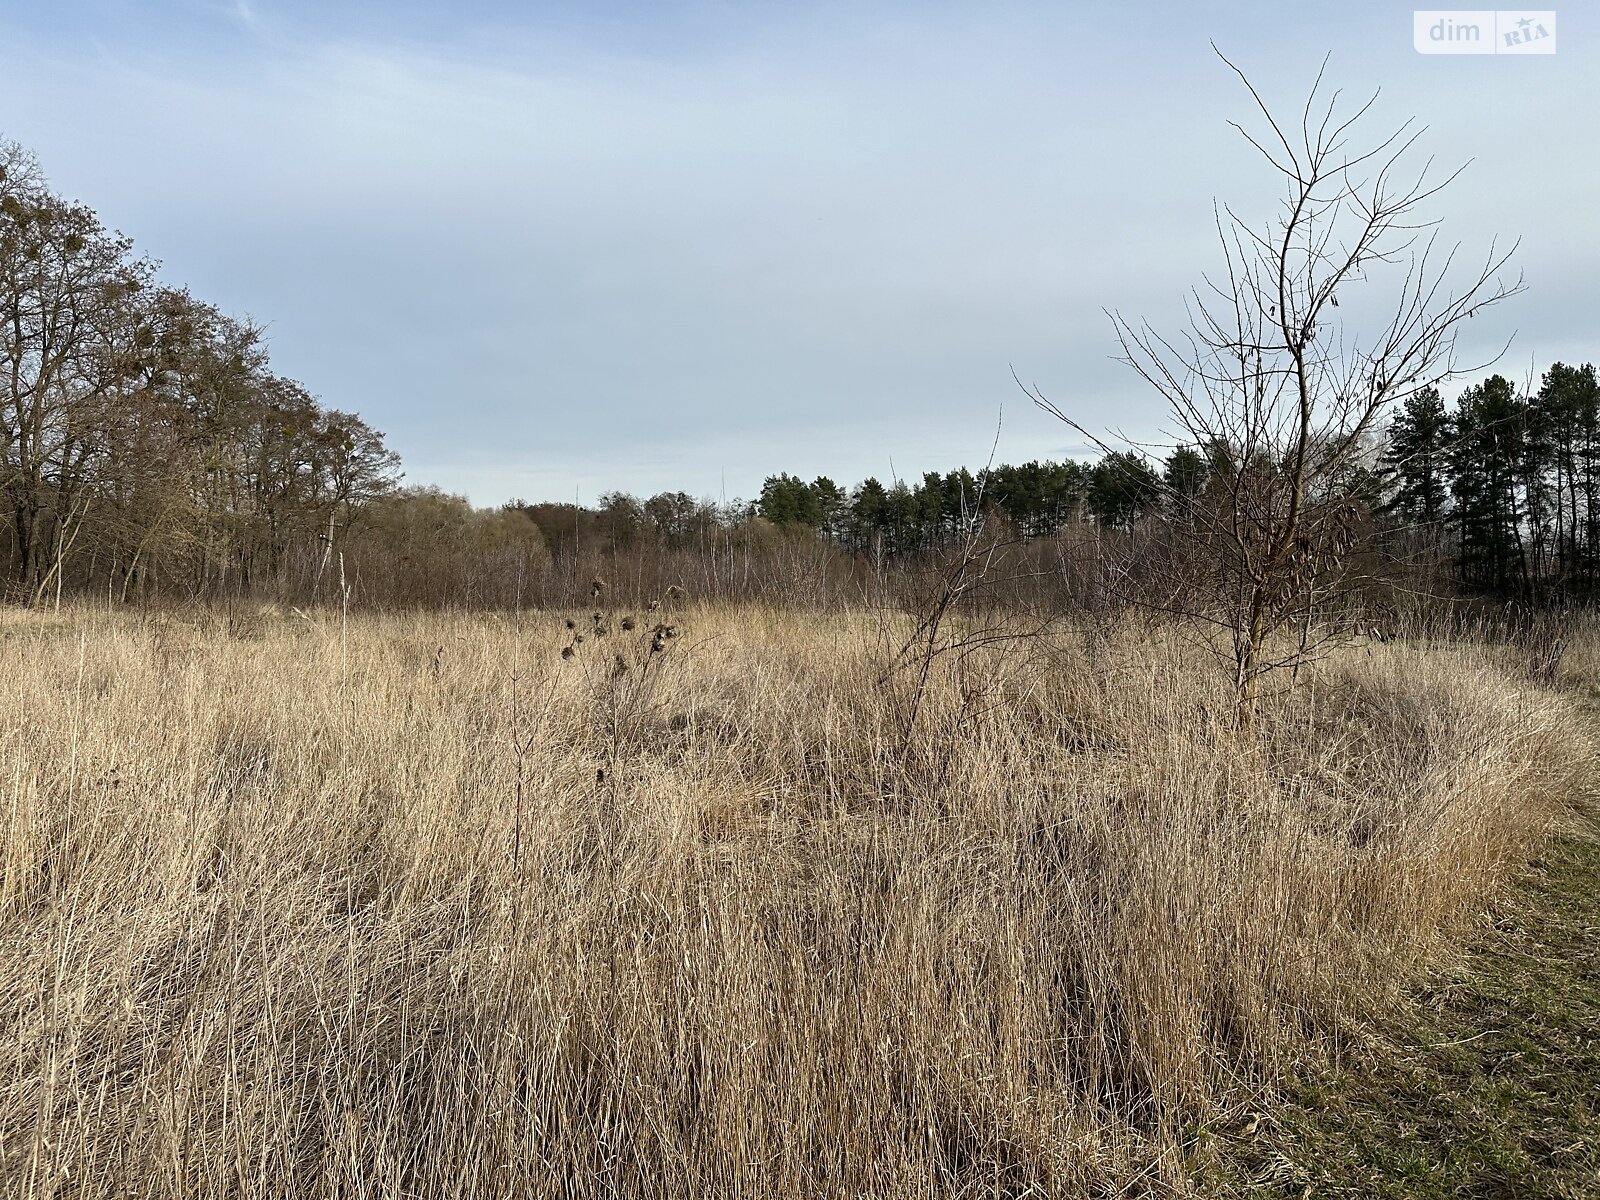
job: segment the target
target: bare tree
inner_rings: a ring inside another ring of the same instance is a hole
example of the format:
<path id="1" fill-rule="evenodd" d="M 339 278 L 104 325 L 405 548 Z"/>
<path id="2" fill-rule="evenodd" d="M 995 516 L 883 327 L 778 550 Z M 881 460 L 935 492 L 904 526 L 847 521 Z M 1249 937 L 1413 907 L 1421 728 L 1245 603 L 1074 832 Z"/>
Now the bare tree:
<path id="1" fill-rule="evenodd" d="M 105 455 L 109 434 L 130 391 L 143 386 L 139 368 L 148 348 L 138 298 L 153 274 L 153 264 L 133 256 L 130 241 L 107 231 L 88 207 L 64 202 L 41 189 L 33 162 L 17 149 L 0 144 L 0 472 L 0 486 L 16 552 L 17 582 L 37 601 L 59 573 L 65 553 L 74 542 Z"/>
<path id="2" fill-rule="evenodd" d="M 1321 71 L 1296 119 L 1280 120 L 1237 66 L 1222 58 L 1244 83 L 1265 125 L 1257 133 L 1233 124 L 1284 184 L 1282 203 L 1272 217 L 1255 223 L 1224 204 L 1214 210 L 1225 270 L 1191 292 L 1188 328 L 1174 337 L 1110 312 L 1125 362 L 1167 400 L 1179 440 L 1209 456 L 1210 485 L 1199 503 L 1173 493 L 1171 506 L 1183 510 L 1156 571 L 1143 573 L 1141 601 L 1218 628 L 1234 674 L 1239 724 L 1252 726 L 1267 675 L 1301 665 L 1318 648 L 1309 619 L 1348 571 L 1363 536 L 1362 508 L 1354 481 L 1388 407 L 1459 372 L 1454 351 L 1460 326 L 1481 310 L 1522 290 L 1521 278 L 1505 283 L 1500 275 L 1513 253 L 1492 246 L 1480 264 L 1466 270 L 1422 210 L 1460 171 L 1435 179 L 1431 160 L 1414 170 L 1405 165 L 1422 131 L 1411 119 L 1386 136 L 1361 140 L 1357 130 L 1378 96 L 1349 110 L 1337 90 L 1325 97 Z M 1035 388 L 1029 392 L 1041 407 L 1108 448 Z"/>

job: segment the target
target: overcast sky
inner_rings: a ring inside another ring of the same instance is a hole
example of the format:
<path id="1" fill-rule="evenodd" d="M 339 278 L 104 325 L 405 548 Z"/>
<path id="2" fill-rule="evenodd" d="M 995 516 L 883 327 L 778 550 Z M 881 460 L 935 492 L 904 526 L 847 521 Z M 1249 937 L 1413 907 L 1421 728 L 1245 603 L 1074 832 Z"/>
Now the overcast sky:
<path id="1" fill-rule="evenodd" d="M 1114 354 L 1106 307 L 1176 326 L 1185 290 L 1219 263 L 1210 216 L 1214 196 L 1264 213 L 1275 184 L 1226 122 L 1250 117 L 1249 97 L 1208 47 L 1212 39 L 1277 101 L 1295 106 L 1325 53 L 1332 82 L 1356 94 L 1382 87 L 1372 129 L 1415 115 L 1430 128 L 1423 145 L 1444 164 L 1474 163 L 1432 210 L 1469 249 L 1520 236 L 1528 293 L 1473 323 L 1471 354 L 1516 333 L 1505 370 L 1600 357 L 1600 25 L 1585 9 L 1560 10 L 1556 56 L 1418 56 L 1411 47 L 1411 8 L 1385 3 L 1090 6 L 1060 3 L 766 3 L 215 0 L 0 3 L 5 98 L 0 133 L 33 148 L 56 189 L 89 203 L 199 297 L 267 324 L 275 368 L 384 431 L 412 481 L 463 492 L 480 504 L 681 488 L 700 496 L 751 496 L 777 470 L 854 482 L 984 461 L 1003 405 L 1002 460 L 1087 455 L 1081 439 L 1025 402 L 1011 369 L 1086 423 L 1156 437 L 1162 410 Z"/>

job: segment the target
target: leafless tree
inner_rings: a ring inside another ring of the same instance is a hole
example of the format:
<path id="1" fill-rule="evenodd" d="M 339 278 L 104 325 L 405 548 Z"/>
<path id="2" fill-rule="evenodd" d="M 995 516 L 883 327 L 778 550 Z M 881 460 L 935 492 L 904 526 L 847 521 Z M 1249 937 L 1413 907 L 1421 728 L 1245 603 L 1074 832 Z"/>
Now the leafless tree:
<path id="1" fill-rule="evenodd" d="M 1363 514 L 1353 479 L 1388 407 L 1461 371 L 1454 354 L 1460 326 L 1482 310 L 1522 290 L 1522 281 L 1501 278 L 1512 252 L 1492 246 L 1480 263 L 1469 267 L 1422 211 L 1460 172 L 1436 177 L 1430 162 L 1408 167 L 1422 129 L 1410 119 L 1385 136 L 1363 138 L 1359 129 L 1378 96 L 1354 107 L 1325 92 L 1321 70 L 1295 118 L 1275 116 L 1243 72 L 1223 58 L 1244 84 L 1264 125 L 1256 131 L 1233 124 L 1283 183 L 1282 203 L 1269 219 L 1253 222 L 1226 204 L 1213 210 L 1224 262 L 1222 275 L 1204 279 L 1187 300 L 1188 329 L 1173 336 L 1110 312 L 1125 361 L 1168 402 L 1177 441 L 1193 445 L 1209 458 L 1210 484 L 1198 503 L 1173 493 L 1169 507 L 1183 510 L 1153 580 L 1146 571 L 1142 601 L 1215 628 L 1233 671 L 1240 725 L 1253 725 L 1265 679 L 1275 671 L 1296 668 L 1318 649 L 1309 617 L 1346 574 L 1362 540 Z M 1034 388 L 1035 402 L 1104 447 L 1101 441 Z"/>
<path id="2" fill-rule="evenodd" d="M 31 160 L 18 150 L 0 144 L 0 377 L 0 482 L 16 548 L 18 582 L 37 599 L 59 574 L 60 562 L 88 509 L 95 479 L 107 449 L 110 426 L 119 419 L 127 394 L 141 386 L 140 366 L 149 345 L 139 297 L 153 274 L 153 264 L 133 256 L 130 241 L 106 230 L 88 207 L 63 201 L 43 190 Z"/>

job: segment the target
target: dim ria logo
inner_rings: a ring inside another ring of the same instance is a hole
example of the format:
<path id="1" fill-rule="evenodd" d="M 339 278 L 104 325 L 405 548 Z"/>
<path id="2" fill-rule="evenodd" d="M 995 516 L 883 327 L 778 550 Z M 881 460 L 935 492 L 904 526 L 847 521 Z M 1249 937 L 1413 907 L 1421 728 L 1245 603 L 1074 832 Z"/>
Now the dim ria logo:
<path id="1" fill-rule="evenodd" d="M 1414 47 L 1421 54 L 1553 54 L 1556 50 L 1556 13 L 1551 11 L 1464 10 L 1427 10 L 1414 12 Z"/>

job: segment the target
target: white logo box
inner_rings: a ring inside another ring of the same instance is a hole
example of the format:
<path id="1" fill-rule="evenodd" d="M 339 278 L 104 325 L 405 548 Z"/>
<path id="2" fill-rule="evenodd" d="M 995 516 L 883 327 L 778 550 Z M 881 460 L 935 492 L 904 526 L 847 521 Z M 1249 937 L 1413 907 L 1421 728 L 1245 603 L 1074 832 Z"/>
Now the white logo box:
<path id="1" fill-rule="evenodd" d="M 1413 37 L 1415 51 L 1425 54 L 1554 54 L 1556 50 L 1556 12 L 1552 10 L 1418 10 L 1413 12 Z"/>

